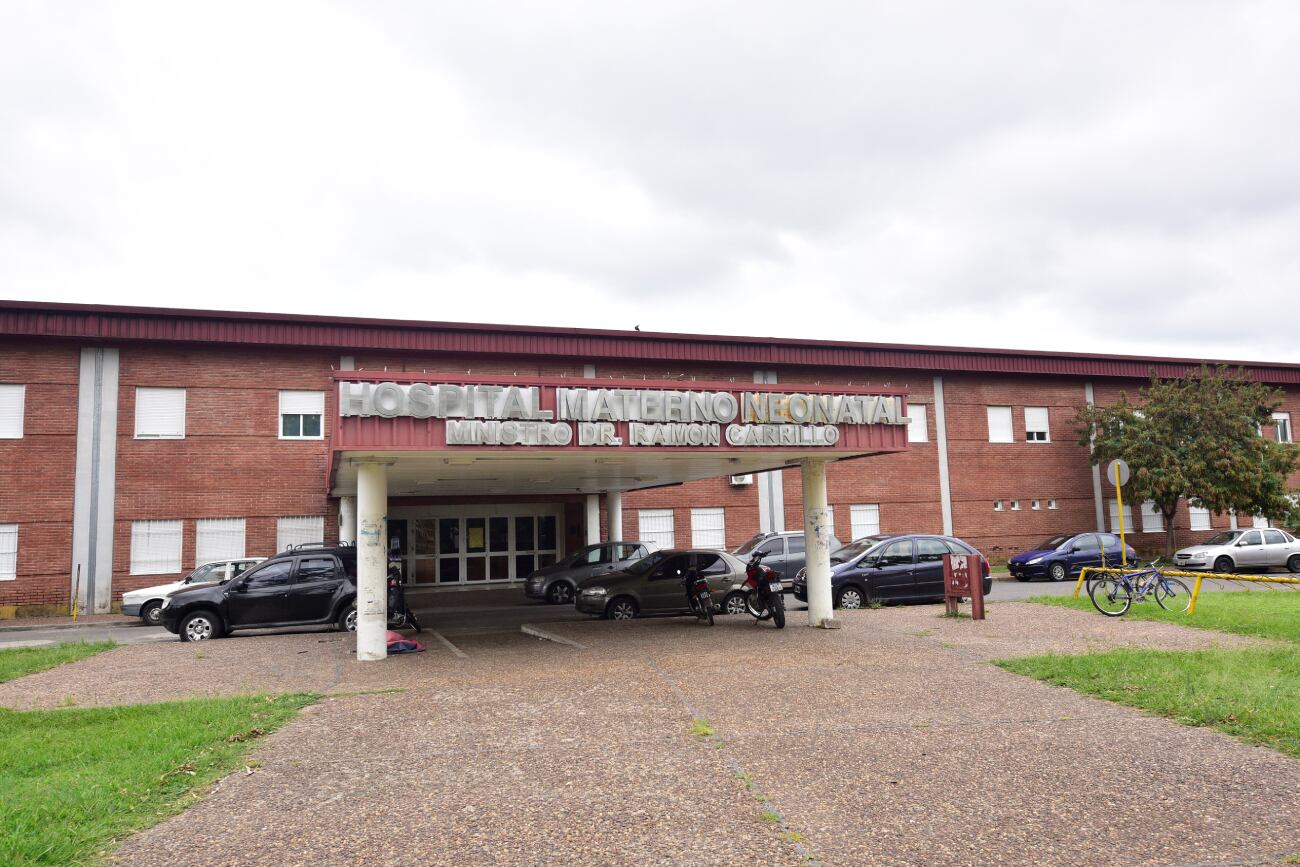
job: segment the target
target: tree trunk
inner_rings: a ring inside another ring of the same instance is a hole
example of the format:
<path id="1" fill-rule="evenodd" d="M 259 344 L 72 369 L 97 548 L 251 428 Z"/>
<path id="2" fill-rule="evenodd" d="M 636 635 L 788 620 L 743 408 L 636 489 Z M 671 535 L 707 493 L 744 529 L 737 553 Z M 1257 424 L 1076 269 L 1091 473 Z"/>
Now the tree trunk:
<path id="1" fill-rule="evenodd" d="M 1167 561 L 1172 562 L 1174 551 L 1174 531 L 1175 531 L 1173 519 L 1176 512 L 1176 502 L 1173 507 L 1167 510 L 1162 506 L 1161 511 L 1165 526 L 1165 556 Z"/>

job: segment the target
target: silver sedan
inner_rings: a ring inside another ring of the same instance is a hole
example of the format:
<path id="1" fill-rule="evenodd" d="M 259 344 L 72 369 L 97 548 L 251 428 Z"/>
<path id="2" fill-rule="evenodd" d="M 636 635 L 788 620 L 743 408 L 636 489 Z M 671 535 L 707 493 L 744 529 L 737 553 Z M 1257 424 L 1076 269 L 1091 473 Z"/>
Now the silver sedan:
<path id="1" fill-rule="evenodd" d="M 1218 572 L 1259 571 L 1282 566 L 1294 573 L 1300 573 L 1300 543 L 1288 533 L 1278 529 L 1232 529 L 1218 533 L 1203 543 L 1176 551 L 1174 560 L 1177 567 L 1194 570 L 1207 569 Z"/>

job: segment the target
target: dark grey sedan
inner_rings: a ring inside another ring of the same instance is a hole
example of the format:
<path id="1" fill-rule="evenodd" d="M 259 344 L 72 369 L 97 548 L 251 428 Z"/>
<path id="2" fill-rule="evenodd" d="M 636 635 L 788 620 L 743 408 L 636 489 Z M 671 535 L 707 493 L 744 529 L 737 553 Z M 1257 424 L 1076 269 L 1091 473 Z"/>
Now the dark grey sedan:
<path id="1" fill-rule="evenodd" d="M 570 557 L 553 565 L 536 570 L 527 576 L 524 587 L 526 597 L 534 599 L 543 599 L 554 604 L 574 602 L 576 587 L 587 578 L 622 568 L 646 556 L 650 552 L 644 544 L 637 542 L 604 542 L 586 546 Z"/>
<path id="2" fill-rule="evenodd" d="M 716 606 L 722 607 L 725 598 L 744 581 L 745 564 L 731 555 L 714 550 L 694 549 L 657 551 L 621 570 L 587 579 L 579 585 L 575 607 L 582 612 L 620 620 L 630 619 L 642 614 L 690 613 L 684 582 L 685 577 L 693 568 L 707 580 Z"/>

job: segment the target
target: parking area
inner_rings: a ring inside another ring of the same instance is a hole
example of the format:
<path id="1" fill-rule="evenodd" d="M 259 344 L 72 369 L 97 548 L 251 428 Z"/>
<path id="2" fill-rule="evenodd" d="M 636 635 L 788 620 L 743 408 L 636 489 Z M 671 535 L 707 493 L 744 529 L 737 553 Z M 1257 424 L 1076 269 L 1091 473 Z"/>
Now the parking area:
<path id="1" fill-rule="evenodd" d="M 328 696 L 258 748 L 257 767 L 226 780 L 201 804 L 125 842 L 118 858 L 128 864 L 211 863 L 543 864 L 566 863 L 823 864 L 1112 863 L 1275 863 L 1300 848 L 1300 761 L 1205 730 L 1192 729 L 1001 671 L 985 660 L 1054 650 L 1072 652 L 1124 645 L 1183 649 L 1251 640 L 1152 622 L 1105 619 L 1070 610 L 1008 602 L 994 607 L 985 623 L 941 618 L 939 605 L 843 612 L 843 630 L 757 627 L 749 618 L 721 618 L 713 629 L 686 618 L 546 623 L 543 630 L 570 643 L 542 640 L 509 628 L 471 628 L 429 643 L 428 653 L 356 663 L 350 636 L 325 632 L 239 637 L 201 644 L 153 643 L 127 647 L 0 686 L 0 704 L 15 707 L 107 704 L 258 691 L 318 691 Z"/>

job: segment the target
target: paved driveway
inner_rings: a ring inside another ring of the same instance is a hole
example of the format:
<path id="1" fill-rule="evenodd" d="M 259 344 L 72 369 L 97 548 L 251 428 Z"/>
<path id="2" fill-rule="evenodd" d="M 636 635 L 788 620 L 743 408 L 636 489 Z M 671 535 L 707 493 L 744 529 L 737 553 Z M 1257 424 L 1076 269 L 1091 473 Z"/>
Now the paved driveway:
<path id="1" fill-rule="evenodd" d="M 124 842 L 119 859 L 128 864 L 800 864 L 812 859 L 825 864 L 1274 864 L 1300 848 L 1300 761 L 1205 730 L 1191 729 L 1004 672 L 984 660 L 1021 653 L 1128 645 L 1188 648 L 1249 641 L 1165 624 L 1106 619 L 1064 609 L 1005 603 L 984 624 L 941 618 L 937 605 L 845 612 L 842 631 L 754 626 L 749 619 L 722 618 L 712 630 L 686 618 L 550 624 L 545 629 L 582 647 L 510 633 L 465 633 L 420 655 L 361 665 L 350 658 L 352 639 L 329 633 L 228 639 L 196 647 L 177 643 L 129 647 L 0 686 L 0 703 L 18 706 L 107 703 L 256 690 L 309 689 L 334 693 L 260 746 L 258 771 L 228 778 L 200 805 Z M 714 736 L 691 734 L 695 717 L 709 719 Z"/>

